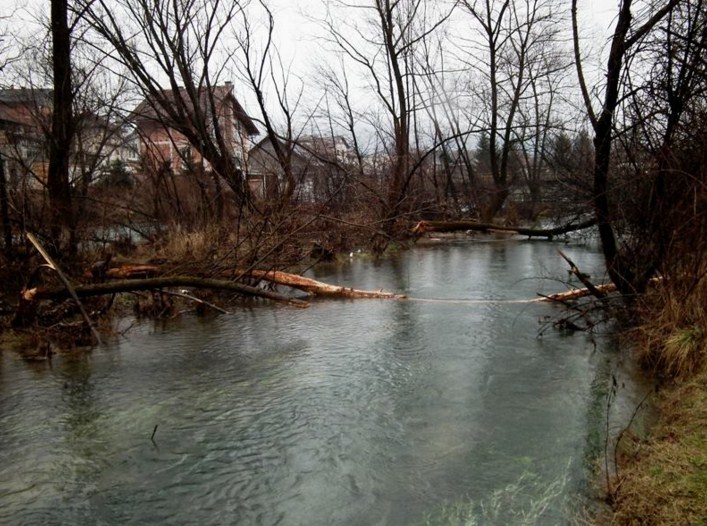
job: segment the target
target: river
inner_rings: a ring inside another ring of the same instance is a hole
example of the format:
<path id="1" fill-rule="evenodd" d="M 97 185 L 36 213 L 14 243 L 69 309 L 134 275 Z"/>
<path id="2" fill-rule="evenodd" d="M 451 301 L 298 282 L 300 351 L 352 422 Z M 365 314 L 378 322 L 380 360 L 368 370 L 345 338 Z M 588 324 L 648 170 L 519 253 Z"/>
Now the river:
<path id="1" fill-rule="evenodd" d="M 561 248 L 597 282 L 603 278 L 602 258 L 593 244 L 491 239 L 417 248 L 380 262 L 354 258 L 350 263 L 319 269 L 312 277 L 361 289 L 382 289 L 408 294 L 409 300 L 315 301 L 308 310 L 262 303 L 237 309 L 232 314 L 200 317 L 188 314 L 170 322 L 137 324 L 120 341 L 77 356 L 56 356 L 49 362 L 27 363 L 14 353 L 0 352 L 0 524 L 257 524 L 270 525 L 575 524 L 589 506 L 594 467 L 602 455 L 607 389 L 616 375 L 627 400 L 618 418 L 626 418 L 642 388 L 620 369 L 621 356 L 611 335 L 564 334 L 551 330 L 539 336 L 542 320 L 562 313 L 557 306 L 521 301 L 564 289 L 569 274 L 556 249 Z"/>

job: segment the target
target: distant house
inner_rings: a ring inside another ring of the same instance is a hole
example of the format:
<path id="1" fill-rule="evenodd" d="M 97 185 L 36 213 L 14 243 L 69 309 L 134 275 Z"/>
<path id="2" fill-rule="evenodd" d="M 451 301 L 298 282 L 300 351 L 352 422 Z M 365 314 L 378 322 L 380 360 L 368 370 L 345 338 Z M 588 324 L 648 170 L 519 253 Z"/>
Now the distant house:
<path id="1" fill-rule="evenodd" d="M 178 129 L 185 121 L 177 125 L 169 110 L 155 100 L 147 97 L 133 111 L 131 118 L 139 138 L 139 152 L 146 169 L 158 170 L 166 167 L 175 172 L 186 171 L 198 167 L 207 171 L 211 168 L 208 162 L 200 156 L 199 149 Z M 213 87 L 210 94 L 205 87 L 199 92 L 199 108 L 203 113 L 204 125 L 213 135 L 214 131 L 213 119 L 217 122 L 229 152 L 233 157 L 238 168 L 245 167 L 252 136 L 258 135 L 258 129 L 234 95 L 232 83 L 228 82 L 223 85 Z M 177 94 L 172 90 L 163 90 L 162 95 L 166 101 L 175 101 L 174 108 L 184 108 L 193 114 L 194 108 L 185 90 L 180 90 Z M 189 126 L 196 126 L 192 120 Z"/>
<path id="2" fill-rule="evenodd" d="M 335 193 L 345 174 L 346 167 L 354 162 L 355 157 L 352 150 L 342 136 L 325 137 L 308 135 L 289 141 L 280 141 L 281 147 L 289 161 L 297 187 L 294 198 L 303 202 L 314 202 L 328 199 Z M 284 171 L 277 157 L 271 138 L 266 137 L 255 145 L 250 152 L 248 167 L 249 182 L 255 195 L 262 198 L 274 198 L 281 195 L 286 184 Z"/>
<path id="3" fill-rule="evenodd" d="M 47 138 L 51 125 L 52 103 L 52 91 L 44 89 L 11 88 L 0 90 L 0 151 L 6 164 L 6 172 L 13 182 L 20 176 L 34 175 L 32 183 L 45 180 L 48 167 L 48 149 Z"/>
<path id="4" fill-rule="evenodd" d="M 12 185 L 22 182 L 32 187 L 40 187 L 46 182 L 49 160 L 49 142 L 53 104 L 53 91 L 48 89 L 11 88 L 0 90 L 0 150 L 6 163 L 6 170 Z M 72 183 L 90 184 L 113 162 L 118 160 L 128 165 L 137 159 L 127 130 L 90 111 L 83 111 L 75 115 L 77 131 L 73 143 L 69 169 Z"/>

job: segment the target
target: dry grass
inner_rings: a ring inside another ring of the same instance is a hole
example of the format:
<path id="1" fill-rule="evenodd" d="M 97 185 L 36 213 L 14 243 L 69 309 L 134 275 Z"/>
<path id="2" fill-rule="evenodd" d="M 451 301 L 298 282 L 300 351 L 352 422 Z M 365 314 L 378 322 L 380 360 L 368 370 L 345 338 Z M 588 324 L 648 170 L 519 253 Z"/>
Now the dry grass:
<path id="1" fill-rule="evenodd" d="M 177 261 L 194 261 L 207 259 L 219 251 L 224 249 L 229 243 L 229 236 L 225 235 L 214 228 L 210 229 L 194 231 L 185 231 L 179 228 L 175 228 L 167 232 L 158 248 L 157 257 L 165 257 Z"/>
<path id="2" fill-rule="evenodd" d="M 167 265 L 172 272 L 192 272 L 207 274 L 225 269 L 250 267 L 286 269 L 305 268 L 320 261 L 329 261 L 339 254 L 349 254 L 352 250 L 365 249 L 376 229 L 370 226 L 370 218 L 357 213 L 348 214 L 345 218 L 336 218 L 321 213 L 317 208 L 301 206 L 296 209 L 272 214 L 265 218 L 255 217 L 243 219 L 240 228 L 235 224 L 229 227 L 213 226 L 202 228 L 183 228 L 175 225 L 164 229 L 159 237 L 153 243 L 141 246 L 131 259 L 139 262 L 160 261 Z"/>
<path id="3" fill-rule="evenodd" d="M 646 295 L 639 310 L 644 321 L 634 334 L 639 344 L 638 360 L 642 365 L 662 378 L 688 378 L 701 369 L 707 355 L 707 267 L 704 263 L 695 273 L 684 273 L 682 278 L 667 279 Z"/>

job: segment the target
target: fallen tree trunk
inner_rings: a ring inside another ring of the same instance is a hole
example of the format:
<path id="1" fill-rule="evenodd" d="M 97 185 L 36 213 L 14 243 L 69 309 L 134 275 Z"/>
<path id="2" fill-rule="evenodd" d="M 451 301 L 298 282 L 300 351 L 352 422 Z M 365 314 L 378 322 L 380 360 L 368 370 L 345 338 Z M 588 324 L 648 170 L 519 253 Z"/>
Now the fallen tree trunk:
<path id="1" fill-rule="evenodd" d="M 171 276 L 167 277 L 133 279 L 75 286 L 74 291 L 79 298 L 126 292 L 130 292 L 171 287 L 180 287 L 203 288 L 231 291 L 250 296 L 259 297 L 288 304 L 299 307 L 309 307 L 307 302 L 232 281 L 188 276 Z M 24 300 L 33 301 L 45 299 L 58 300 L 70 298 L 70 292 L 64 288 L 36 288 L 24 290 L 22 294 Z"/>
<path id="2" fill-rule="evenodd" d="M 374 298 L 389 299 L 402 299 L 406 296 L 379 290 L 381 291 L 368 291 L 333 285 L 322 282 L 299 275 L 277 271 L 249 270 L 251 271 L 237 270 L 232 275 L 250 277 L 259 280 L 263 280 L 275 284 L 288 286 L 306 292 L 311 295 L 348 298 L 357 299 Z"/>
<path id="3" fill-rule="evenodd" d="M 472 220 L 446 221 L 420 221 L 412 230 L 413 234 L 420 235 L 430 232 L 447 232 L 472 231 L 486 233 L 501 233 L 511 235 L 522 235 L 530 237 L 543 237 L 549 239 L 564 234 L 589 228 L 596 224 L 596 219 L 589 219 L 580 223 L 571 223 L 558 227 L 546 229 L 538 229 L 519 227 L 510 227 L 500 226 L 488 223 L 483 223 Z"/>
<path id="4" fill-rule="evenodd" d="M 594 295 L 598 292 L 603 296 L 616 291 L 617 287 L 612 283 L 606 283 L 608 284 L 593 285 L 594 292 L 588 288 L 577 288 L 549 295 L 543 295 L 540 301 L 557 302 L 564 302 L 582 298 L 587 296 Z"/>

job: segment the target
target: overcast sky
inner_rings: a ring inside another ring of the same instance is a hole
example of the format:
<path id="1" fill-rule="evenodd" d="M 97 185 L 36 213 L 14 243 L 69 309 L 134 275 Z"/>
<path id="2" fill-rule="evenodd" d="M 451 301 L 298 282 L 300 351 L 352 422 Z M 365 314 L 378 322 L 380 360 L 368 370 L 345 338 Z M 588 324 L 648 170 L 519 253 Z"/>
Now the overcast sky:
<path id="1" fill-rule="evenodd" d="M 321 58 L 322 45 L 317 36 L 322 34 L 322 30 L 310 18 L 319 19 L 324 17 L 324 0 L 269 0 L 269 4 L 274 12 L 276 20 L 276 38 L 282 54 L 293 62 L 295 70 L 304 72 L 310 63 Z M 618 7 L 619 0 L 579 0 L 580 22 L 587 46 L 599 49 L 610 35 Z M 15 31 L 25 26 L 30 29 L 38 11 L 46 11 L 48 17 L 49 0 L 0 0 L 0 16 L 12 15 L 12 19 L 8 25 L 11 30 Z M 465 16 L 459 13 L 459 17 Z"/>
<path id="2" fill-rule="evenodd" d="M 277 37 L 283 51 L 291 56 L 293 60 L 300 64 L 306 63 L 309 57 L 317 56 L 321 49 L 321 43 L 315 37 L 321 30 L 308 18 L 324 18 L 323 0 L 271 0 L 271 4 L 276 17 Z M 600 48 L 610 36 L 613 29 L 613 22 L 618 10 L 619 0 L 578 0 L 580 25 L 588 44 Z M 570 2 L 566 0 L 568 7 Z"/>

